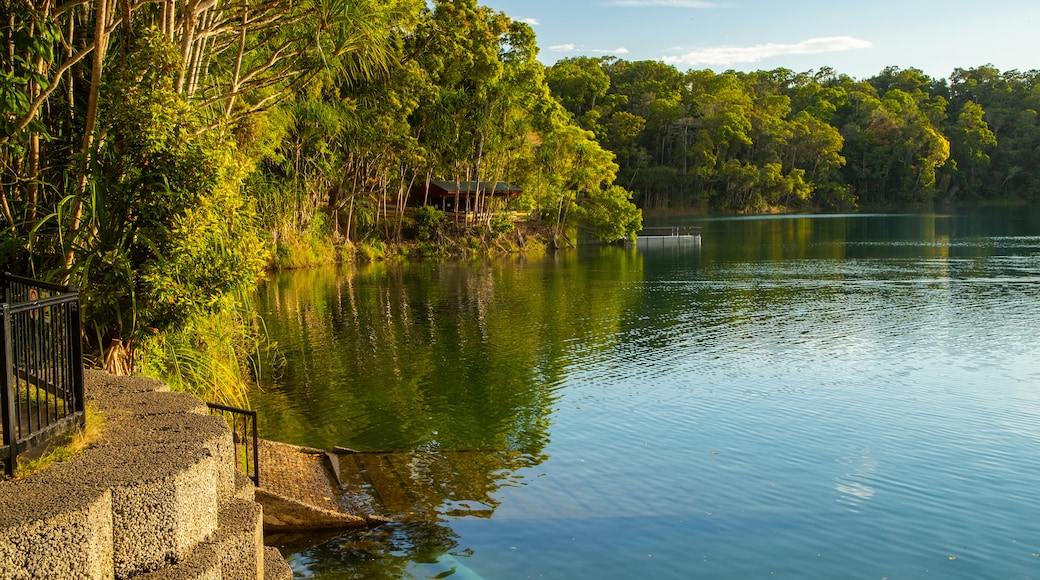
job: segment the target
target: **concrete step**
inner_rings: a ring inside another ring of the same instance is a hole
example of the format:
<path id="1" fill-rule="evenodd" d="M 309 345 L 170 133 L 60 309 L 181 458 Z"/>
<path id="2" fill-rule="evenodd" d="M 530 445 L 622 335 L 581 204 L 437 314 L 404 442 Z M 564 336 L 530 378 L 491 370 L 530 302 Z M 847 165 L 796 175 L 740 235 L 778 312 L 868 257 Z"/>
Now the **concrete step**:
<path id="1" fill-rule="evenodd" d="M 202 544 L 194 550 L 185 558 L 175 564 L 144 574 L 134 576 L 132 580 L 235 580 L 235 579 L 223 577 L 220 557 L 215 544 Z"/>
<path id="2" fill-rule="evenodd" d="M 33 477 L 46 484 L 77 486 L 110 490 L 112 513 L 111 527 L 114 573 L 116 578 L 127 578 L 160 569 L 169 563 L 183 560 L 200 544 L 217 531 L 218 506 L 223 498 L 230 500 L 234 493 L 234 472 L 231 436 L 221 418 L 189 413 L 151 416 L 145 420 L 135 416 L 119 417 L 107 424 L 104 433 L 105 441 L 89 452 L 52 467 Z"/>
<path id="3" fill-rule="evenodd" d="M 122 376 L 112 375 L 102 370 L 90 369 L 84 369 L 84 384 L 85 394 L 88 400 L 99 398 L 106 398 L 111 395 L 134 392 L 170 392 L 169 385 L 165 382 L 147 377 L 137 376 Z"/>
<path id="4" fill-rule="evenodd" d="M 293 574 L 279 554 L 263 548 L 263 509 L 255 501 L 254 484 L 235 469 L 235 443 L 223 417 L 210 416 L 205 405 L 188 395 L 159 393 L 166 385 L 149 379 L 117 377 L 88 372 L 88 398 L 95 399 L 107 417 L 102 440 L 88 451 L 26 479 L 0 483 L 0 578 L 94 578 L 124 580 L 191 580 L 290 579 Z"/>
<path id="5" fill-rule="evenodd" d="M 251 479 L 247 476 L 239 471 L 236 470 L 235 477 L 235 491 L 232 499 L 236 499 L 250 502 L 255 501 L 255 487 Z"/>
<path id="6" fill-rule="evenodd" d="M 254 502 L 232 500 L 219 511 L 219 530 L 209 541 L 217 548 L 220 559 L 223 579 L 262 580 L 264 575 L 263 534 L 263 521 L 262 508 Z"/>
<path id="7" fill-rule="evenodd" d="M 52 482 L 41 482 L 36 478 L 3 483 L 0 495 L 0 578 L 47 578 L 57 580 L 112 577 L 113 560 L 112 515 L 112 493 L 106 489 L 56 484 Z"/>
<path id="8" fill-rule="evenodd" d="M 274 547 L 268 546 L 264 548 L 264 580 L 292 580 L 293 576 L 292 570 L 280 552 Z"/>
<path id="9" fill-rule="evenodd" d="M 125 414 L 106 420 L 104 435 L 105 441 L 98 447 L 127 449 L 137 447 L 161 447 L 175 453 L 177 449 L 196 450 L 205 450 L 218 461 L 217 497 L 220 502 L 233 498 L 235 491 L 235 448 L 232 435 L 223 417 L 192 413 L 171 413 L 150 415 Z"/>
<path id="10" fill-rule="evenodd" d="M 111 528 L 114 572 L 116 578 L 125 578 L 155 570 L 187 557 L 197 546 L 216 531 L 218 500 L 214 483 L 217 479 L 218 463 L 206 449 L 190 448 L 172 449 L 160 446 L 102 448 L 88 454 L 77 456 L 42 473 L 42 481 L 48 484 L 55 481 L 65 484 L 78 481 L 81 486 L 109 490 L 111 494 Z"/>

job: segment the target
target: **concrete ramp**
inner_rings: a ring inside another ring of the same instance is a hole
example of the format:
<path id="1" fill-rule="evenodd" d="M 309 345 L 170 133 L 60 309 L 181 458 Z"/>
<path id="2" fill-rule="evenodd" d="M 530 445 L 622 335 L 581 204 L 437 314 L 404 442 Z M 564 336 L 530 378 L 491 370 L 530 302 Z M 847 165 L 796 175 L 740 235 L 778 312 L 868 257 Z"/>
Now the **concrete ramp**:
<path id="1" fill-rule="evenodd" d="M 363 527 L 369 524 L 362 512 L 352 512 L 343 498 L 341 487 L 332 469 L 331 463 L 325 451 L 264 440 L 260 440 L 258 448 L 261 486 L 255 490 L 255 498 L 264 508 L 264 526 L 266 530 L 298 530 Z"/>
<path id="2" fill-rule="evenodd" d="M 275 531 L 354 527 L 378 524 L 389 520 L 436 519 L 440 516 L 490 516 L 496 506 L 492 493 L 501 485 L 501 474 L 529 465 L 529 458 L 519 452 L 478 450 L 470 451 L 357 451 L 341 448 L 328 452 L 316 449 L 262 441 L 260 447 L 261 487 L 256 490 L 256 500 L 264 505 L 265 529 Z"/>
<path id="3" fill-rule="evenodd" d="M 519 452 L 482 450 L 377 452 L 366 452 L 338 449 L 328 455 L 344 491 L 343 500 L 350 509 L 390 519 L 413 518 L 434 519 L 441 515 L 456 516 L 490 516 L 497 504 L 491 497 L 501 484 L 502 474 L 529 465 L 526 456 Z"/>

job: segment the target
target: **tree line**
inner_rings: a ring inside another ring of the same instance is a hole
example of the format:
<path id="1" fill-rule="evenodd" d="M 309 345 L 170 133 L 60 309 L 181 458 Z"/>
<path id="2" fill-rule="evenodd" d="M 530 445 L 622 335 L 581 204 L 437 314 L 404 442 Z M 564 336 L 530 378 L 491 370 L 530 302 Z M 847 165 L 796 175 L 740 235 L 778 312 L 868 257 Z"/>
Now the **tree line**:
<path id="1" fill-rule="evenodd" d="M 660 62 L 581 57 L 558 61 L 546 74 L 554 94 L 583 128 L 593 131 L 601 143 L 618 156 L 618 181 L 636 194 L 637 203 L 644 208 L 704 208 L 723 211 L 828 210 L 913 203 L 956 202 L 1015 198 L 1035 201 L 1040 193 L 1040 166 L 1036 162 L 1040 144 L 1040 71 L 1002 72 L 989 65 L 954 71 L 948 80 L 931 78 L 918 69 L 888 68 L 861 82 L 827 68 L 801 73 L 783 69 L 747 73 L 698 70 L 683 72 Z"/>

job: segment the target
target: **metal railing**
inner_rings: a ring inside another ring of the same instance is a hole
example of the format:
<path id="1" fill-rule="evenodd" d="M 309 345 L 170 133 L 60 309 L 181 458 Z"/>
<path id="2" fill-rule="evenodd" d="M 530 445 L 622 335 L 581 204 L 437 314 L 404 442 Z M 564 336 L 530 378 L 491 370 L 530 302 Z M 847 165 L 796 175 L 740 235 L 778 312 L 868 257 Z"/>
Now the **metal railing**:
<path id="1" fill-rule="evenodd" d="M 232 431 L 235 445 L 236 467 L 242 470 L 253 482 L 255 486 L 260 487 L 259 468 L 259 460 L 257 424 L 257 412 L 213 403 L 206 403 L 212 414 L 224 417 Z"/>
<path id="2" fill-rule="evenodd" d="M 0 458 L 4 463 L 4 473 L 9 477 L 15 474 L 18 455 L 26 450 L 47 444 L 57 437 L 84 424 L 83 373 L 79 292 L 73 287 L 47 283 L 3 273 L 0 277 L 1 302 L 0 310 L 0 406 L 2 437 L 0 444 Z"/>

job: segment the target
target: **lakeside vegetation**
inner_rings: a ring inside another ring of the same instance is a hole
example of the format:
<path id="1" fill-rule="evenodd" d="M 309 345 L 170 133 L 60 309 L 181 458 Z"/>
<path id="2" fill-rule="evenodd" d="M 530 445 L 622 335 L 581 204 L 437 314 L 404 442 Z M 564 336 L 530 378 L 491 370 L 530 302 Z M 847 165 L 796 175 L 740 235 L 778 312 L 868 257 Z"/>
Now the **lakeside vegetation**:
<path id="1" fill-rule="evenodd" d="M 641 227 L 641 208 L 748 212 L 853 208 L 858 204 L 924 203 L 1006 198 L 1040 190 L 1037 71 L 1003 73 L 987 66 L 954 71 L 949 82 L 911 70 L 889 69 L 861 82 L 833 71 L 683 72 L 659 62 L 580 58 L 542 66 L 531 27 L 469 0 L 268 0 L 45 1 L 0 0 L 0 242 L 7 269 L 39 278 L 70 281 L 81 289 L 88 346 L 100 365 L 116 372 L 143 370 L 194 390 L 238 402 L 242 391 L 226 389 L 250 371 L 241 366 L 258 347 L 257 322 L 246 298 L 265 269 L 404 254 L 441 255 L 567 246 L 578 227 L 607 242 L 628 237 Z M 507 210 L 490 205 L 468 217 L 407 204 L 411 189 L 435 180 L 510 182 L 524 191 Z"/>

